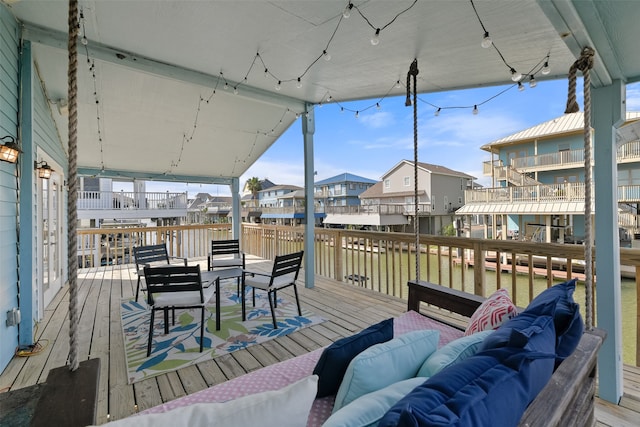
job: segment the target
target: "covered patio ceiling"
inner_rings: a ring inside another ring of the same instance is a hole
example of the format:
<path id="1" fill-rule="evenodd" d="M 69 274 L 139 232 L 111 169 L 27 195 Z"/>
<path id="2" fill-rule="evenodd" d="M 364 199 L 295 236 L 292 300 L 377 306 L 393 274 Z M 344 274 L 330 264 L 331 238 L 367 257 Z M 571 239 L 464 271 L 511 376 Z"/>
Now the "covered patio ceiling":
<path id="1" fill-rule="evenodd" d="M 471 1 L 427 0 L 355 0 L 348 20 L 342 15 L 349 1 L 323 0 L 273 1 L 79 0 L 82 14 L 80 33 L 86 35 L 87 44 L 79 44 L 79 173 L 148 179 L 224 183 L 241 176 L 307 108 L 320 103 L 375 99 L 404 94 L 407 69 L 415 57 L 419 63 L 418 91 L 422 93 L 510 83 L 510 67 L 539 80 L 564 78 L 583 46 L 592 46 L 597 52 L 594 81 L 597 87 L 618 79 L 628 83 L 640 80 L 640 55 L 636 52 L 640 35 L 640 7 L 635 1 L 545 0 L 481 0 Z M 24 26 L 24 39 L 31 42 L 34 59 L 63 143 L 67 143 L 67 118 L 59 107 L 67 97 L 67 2 L 63 0 L 3 0 Z M 481 21 L 499 50 L 479 46 L 484 34 Z M 547 57 L 552 71 L 547 75 L 539 73 Z M 369 41 L 380 27 L 378 46 Z"/>

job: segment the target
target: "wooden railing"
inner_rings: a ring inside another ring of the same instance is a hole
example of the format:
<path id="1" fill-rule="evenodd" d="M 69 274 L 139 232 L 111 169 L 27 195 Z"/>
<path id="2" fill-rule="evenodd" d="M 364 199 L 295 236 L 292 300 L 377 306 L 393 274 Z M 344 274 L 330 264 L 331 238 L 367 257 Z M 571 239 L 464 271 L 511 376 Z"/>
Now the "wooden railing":
<path id="1" fill-rule="evenodd" d="M 119 210 L 142 209 L 186 209 L 188 201 L 187 198 L 187 193 L 151 192 L 137 193 L 139 192 L 126 192 L 122 191 L 118 192 L 106 191 L 78 191 L 77 209 L 82 210 Z"/>
<path id="2" fill-rule="evenodd" d="M 486 297 L 499 288 L 507 288 L 518 306 L 525 306 L 538 294 L 556 281 L 577 277 L 580 282 L 575 294 L 576 300 L 584 307 L 584 246 L 550 243 L 536 243 L 513 240 L 495 240 L 427 235 L 420 235 L 420 279 Z M 407 282 L 416 278 L 416 255 L 415 236 L 411 234 L 316 228 L 314 244 L 314 266 L 316 274 L 402 298 L 407 298 Z M 231 224 L 209 224 L 159 227 L 85 229 L 78 231 L 79 239 L 78 258 L 81 266 L 97 266 L 94 260 L 100 259 L 104 263 L 131 263 L 132 246 L 166 242 L 170 255 L 192 258 L 205 258 L 210 248 L 210 240 L 231 238 Z M 243 223 L 241 229 L 242 247 L 245 252 L 271 261 L 275 256 L 304 249 L 304 227 L 281 226 Z M 636 364 L 640 359 L 640 327 L 638 280 L 640 276 L 640 249 L 620 249 L 620 261 L 625 273 L 636 277 L 636 283 L 627 279 L 623 285 L 623 310 L 628 333 L 624 333 L 626 340 L 631 335 L 632 346 L 624 354 L 634 354 Z M 625 363 L 632 363 L 629 358 L 625 357 Z"/>

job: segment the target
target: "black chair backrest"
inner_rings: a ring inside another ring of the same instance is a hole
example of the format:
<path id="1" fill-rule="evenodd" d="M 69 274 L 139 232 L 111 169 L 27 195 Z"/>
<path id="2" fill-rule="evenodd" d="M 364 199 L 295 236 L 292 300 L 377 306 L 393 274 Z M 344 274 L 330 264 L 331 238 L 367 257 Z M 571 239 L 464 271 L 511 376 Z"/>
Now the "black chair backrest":
<path id="1" fill-rule="evenodd" d="M 169 262 L 169 258 L 166 246 L 165 244 L 159 244 L 157 245 L 141 246 L 133 248 L 135 261 L 138 268 L 143 265 L 155 262 Z"/>
<path id="2" fill-rule="evenodd" d="M 231 240 L 211 240 L 211 254 L 213 255 L 236 254 L 240 253 L 240 245 L 239 240 L 235 239 Z"/>
<path id="3" fill-rule="evenodd" d="M 300 251 L 298 252 L 285 255 L 276 256 L 273 267 L 272 274 L 271 273 L 272 280 L 277 277 L 289 274 L 294 273 L 294 277 L 292 281 L 298 280 L 297 279 L 303 257 L 304 251 Z"/>
<path id="4" fill-rule="evenodd" d="M 200 291 L 201 302 L 204 302 L 200 269 L 199 265 L 193 266 L 166 266 L 154 267 L 144 266 L 144 273 L 147 286 L 148 300 L 149 304 L 153 304 L 153 293 L 193 291 Z"/>

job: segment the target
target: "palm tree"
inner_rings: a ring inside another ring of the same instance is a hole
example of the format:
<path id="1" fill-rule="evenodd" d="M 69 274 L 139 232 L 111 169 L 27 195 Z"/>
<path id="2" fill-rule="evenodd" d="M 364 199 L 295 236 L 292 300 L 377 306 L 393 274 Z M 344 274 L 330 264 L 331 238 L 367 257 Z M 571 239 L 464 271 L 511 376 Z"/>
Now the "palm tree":
<path id="1" fill-rule="evenodd" d="M 253 177 L 249 179 L 248 179 L 245 185 L 246 189 L 251 192 L 254 206 L 256 205 L 255 199 L 257 198 L 257 194 L 262 188 L 261 182 L 258 177 Z"/>

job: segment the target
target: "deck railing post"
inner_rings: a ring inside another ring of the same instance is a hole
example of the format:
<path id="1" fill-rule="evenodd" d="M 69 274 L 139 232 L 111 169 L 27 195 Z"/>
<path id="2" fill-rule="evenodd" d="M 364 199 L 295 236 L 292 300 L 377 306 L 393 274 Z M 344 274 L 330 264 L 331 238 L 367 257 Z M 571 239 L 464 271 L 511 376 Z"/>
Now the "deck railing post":
<path id="1" fill-rule="evenodd" d="M 484 268 L 480 267 L 485 265 L 485 253 L 482 249 L 481 245 L 477 243 L 473 245 L 474 255 L 474 292 L 476 295 L 485 296 L 485 279 Z"/>

